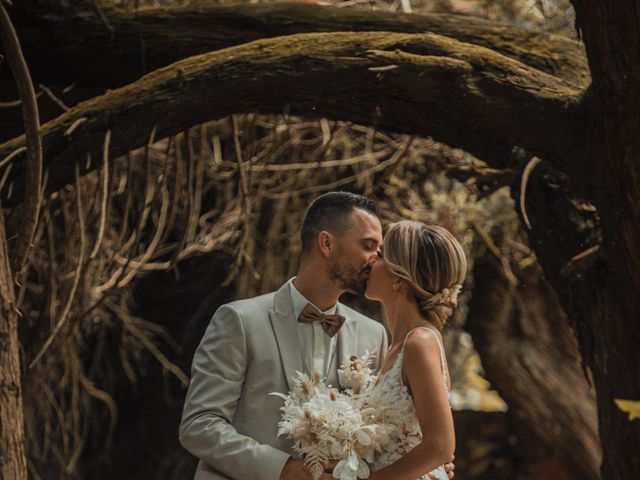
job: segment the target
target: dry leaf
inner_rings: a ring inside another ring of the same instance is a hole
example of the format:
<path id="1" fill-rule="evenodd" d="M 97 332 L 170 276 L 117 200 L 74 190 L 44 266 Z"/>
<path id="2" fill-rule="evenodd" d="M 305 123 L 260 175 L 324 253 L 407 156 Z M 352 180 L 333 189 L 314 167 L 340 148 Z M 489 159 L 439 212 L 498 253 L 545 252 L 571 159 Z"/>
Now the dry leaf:
<path id="1" fill-rule="evenodd" d="M 628 400 L 618 399 L 614 400 L 620 410 L 624 412 L 629 414 L 629 420 L 631 421 L 635 419 L 640 419 L 640 401 Z"/>

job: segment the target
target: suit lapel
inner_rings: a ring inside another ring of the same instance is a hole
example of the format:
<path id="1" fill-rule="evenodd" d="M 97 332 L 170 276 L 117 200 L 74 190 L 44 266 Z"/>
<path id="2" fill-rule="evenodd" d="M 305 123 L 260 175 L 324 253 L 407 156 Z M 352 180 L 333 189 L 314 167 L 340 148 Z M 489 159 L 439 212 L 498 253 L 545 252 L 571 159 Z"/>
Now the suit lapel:
<path id="1" fill-rule="evenodd" d="M 292 380 L 296 377 L 295 371 L 303 371 L 302 354 L 298 334 L 297 321 L 294 317 L 293 312 L 293 307 L 289 287 L 289 283 L 287 283 L 275 293 L 274 304 L 274 309 L 269 311 L 269 316 L 277 343 L 286 381 L 290 391 L 292 384 Z"/>
<path id="2" fill-rule="evenodd" d="M 337 340 L 336 355 L 334 355 L 332 364 L 331 365 L 331 374 L 338 369 L 342 363 L 349 360 L 352 355 L 359 355 L 358 348 L 358 342 L 356 326 L 356 322 L 347 316 L 344 308 L 339 312 L 344 315 L 346 318 L 344 323 L 337 335 Z"/>

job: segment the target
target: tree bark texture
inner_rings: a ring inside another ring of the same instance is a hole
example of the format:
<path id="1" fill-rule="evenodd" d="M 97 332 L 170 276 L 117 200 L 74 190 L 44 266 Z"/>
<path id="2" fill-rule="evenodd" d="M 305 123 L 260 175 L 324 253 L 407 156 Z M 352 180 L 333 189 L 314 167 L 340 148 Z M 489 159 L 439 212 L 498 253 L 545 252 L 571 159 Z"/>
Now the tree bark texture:
<path id="1" fill-rule="evenodd" d="M 587 359 L 593 371 L 598 394 L 599 427 L 604 451 L 602 471 L 604 479 L 640 478 L 640 422 L 633 421 L 613 403 L 616 398 L 640 401 L 640 327 L 640 201 L 640 137 L 636 134 L 640 129 L 640 66 L 637 61 L 640 54 L 639 2 L 635 0 L 573 0 L 578 27 L 584 36 L 593 82 L 590 94 L 594 114 L 590 116 L 585 133 L 589 146 L 585 159 L 587 189 L 602 218 L 602 258 L 605 266 L 592 281 L 597 287 L 598 294 L 579 329 L 594 332 L 592 349 Z"/>
<path id="2" fill-rule="evenodd" d="M 258 41 L 186 59 L 151 73 L 131 84 L 81 104 L 42 127 L 49 191 L 56 190 L 72 178 L 75 162 L 80 161 L 86 170 L 97 167 L 105 131 L 112 129 L 111 153 L 120 155 L 145 144 L 153 132 L 156 138 L 162 138 L 208 120 L 242 112 L 281 113 L 338 119 L 373 125 L 388 130 L 434 137 L 438 141 L 462 148 L 490 162 L 502 159 L 511 146 L 518 145 L 563 164 L 579 149 L 573 130 L 581 93 L 569 83 L 490 50 L 434 34 L 348 33 L 303 34 Z M 13 196 L 4 200 L 13 203 L 19 200 L 22 187 L 21 155 L 14 157 L 9 182 L 13 182 Z M 17 138 L 0 146 L 1 159 L 23 146 L 24 138 Z"/>
<path id="3" fill-rule="evenodd" d="M 13 278 L 7 246 L 3 212 L 0 208 L 0 468 L 1 478 L 5 479 L 26 480 L 27 476 L 25 449 L 24 420 L 22 402 L 18 332 L 18 319 Z"/>
<path id="4" fill-rule="evenodd" d="M 26 147 L 25 151 L 26 161 L 25 180 L 24 217 L 12 260 L 12 267 L 17 274 L 18 282 L 20 282 L 21 272 L 26 262 L 38 221 L 41 199 L 42 167 L 42 144 L 40 134 L 40 123 L 36 98 L 31 77 L 23 55 L 20 43 L 10 19 L 3 5 L 0 5 L 0 36 L 2 45 L 19 91 L 22 105 L 22 122 L 24 126 Z"/>
<path id="5" fill-rule="evenodd" d="M 181 8 L 146 8 L 133 11 L 105 9 L 106 24 L 93 9 L 68 8 L 56 10 L 46 3 L 31 0 L 16 3 L 13 13 L 34 79 L 59 90 L 71 84 L 76 85 L 64 99 L 74 104 L 134 81 L 147 73 L 188 57 L 261 39 L 300 33 L 348 31 L 358 32 L 383 31 L 402 33 L 432 33 L 457 39 L 463 42 L 485 47 L 532 67 L 563 79 L 581 88 L 589 83 L 588 70 L 582 45 L 565 37 L 527 30 L 474 18 L 451 15 L 406 15 L 386 12 L 328 8 L 311 5 L 293 4 L 217 6 L 203 5 Z M 16 121 L 19 108 L 5 110 L 0 121 L 0 142 L 19 136 L 21 124 Z M 0 102 L 16 98 L 9 72 L 0 68 Z M 63 112 L 46 94 L 39 97 L 44 121 L 48 121 Z"/>
<path id="6" fill-rule="evenodd" d="M 13 271 L 20 280 L 23 266 L 26 262 L 37 225 L 41 199 L 42 147 L 39 134 L 39 124 L 36 100 L 30 76 L 14 29 L 3 4 L 0 4 L 0 39 L 6 54 L 8 63 L 16 79 L 23 105 L 22 111 L 26 138 L 26 159 L 24 216 L 15 247 L 14 256 L 10 259 L 4 222 L 4 214 L 0 203 L 0 303 L 0 373 L 0 470 L 4 479 L 27 480 L 25 449 L 24 418 L 22 403 L 18 329 L 18 312 L 16 304 Z"/>
<path id="7" fill-rule="evenodd" d="M 488 48 L 525 64 L 581 86 L 587 86 L 589 78 L 583 48 L 579 43 L 562 36 L 529 30 L 476 18 L 442 14 L 410 15 L 379 11 L 328 8 L 315 5 L 291 4 L 216 6 L 204 4 L 180 8 L 147 8 L 130 11 L 106 8 L 105 15 L 112 30 L 91 10 L 42 11 L 42 5 L 29 6 L 32 2 L 26 1 L 16 6 L 15 17 L 34 76 L 58 84 L 78 81 L 84 84 L 110 88 L 128 83 L 149 72 L 188 57 L 262 39 L 302 33 L 351 31 L 356 32 L 383 31 L 401 33 L 433 33 Z"/>
<path id="8" fill-rule="evenodd" d="M 581 369 L 577 346 L 568 322 L 555 297 L 555 293 L 540 276 L 539 267 L 535 265 L 516 273 L 516 278 L 510 282 L 495 257 L 476 258 L 473 275 L 474 283 L 465 329 L 471 334 L 482 361 L 488 379 L 507 403 L 518 441 L 517 452 L 525 458 L 520 464 L 526 467 L 551 457 L 563 466 L 568 479 L 598 479 L 601 455 L 597 430 L 597 417 L 594 392 L 590 389 Z"/>

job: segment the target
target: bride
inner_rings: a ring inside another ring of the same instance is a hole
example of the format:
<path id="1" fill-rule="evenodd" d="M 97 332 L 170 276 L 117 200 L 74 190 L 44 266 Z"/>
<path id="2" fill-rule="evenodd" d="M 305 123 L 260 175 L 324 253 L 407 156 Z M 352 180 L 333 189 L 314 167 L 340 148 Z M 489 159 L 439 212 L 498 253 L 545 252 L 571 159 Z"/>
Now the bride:
<path id="1" fill-rule="evenodd" d="M 372 466 L 371 480 L 411 480 L 432 478 L 447 479 L 443 465 L 452 458 L 455 447 L 454 427 L 449 401 L 450 380 L 440 331 L 458 304 L 456 298 L 466 274 L 466 257 L 460 244 L 449 231 L 441 227 L 410 221 L 402 221 L 392 225 L 385 237 L 377 260 L 371 270 L 365 296 L 382 303 L 391 336 L 391 342 L 373 394 L 390 409 L 390 413 L 397 423 L 394 436 Z"/>

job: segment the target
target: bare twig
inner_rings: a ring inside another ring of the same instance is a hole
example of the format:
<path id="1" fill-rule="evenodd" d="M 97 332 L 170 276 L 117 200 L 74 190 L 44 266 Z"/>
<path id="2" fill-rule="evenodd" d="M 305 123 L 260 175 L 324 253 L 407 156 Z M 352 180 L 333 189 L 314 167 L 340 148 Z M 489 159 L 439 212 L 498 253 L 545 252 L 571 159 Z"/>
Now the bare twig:
<path id="1" fill-rule="evenodd" d="M 526 193 L 529 178 L 534 169 L 541 163 L 541 159 L 534 156 L 529 161 L 523 170 L 521 184 L 520 195 L 519 199 L 520 207 L 525 224 L 530 231 L 532 227 L 527 214 L 525 205 Z"/>
<path id="2" fill-rule="evenodd" d="M 92 381 L 80 371 L 79 379 L 81 384 L 90 396 L 104 403 L 107 407 L 109 411 L 109 425 L 107 437 L 107 441 L 110 441 L 113 437 L 118 419 L 118 411 L 117 406 L 112 396 L 107 392 L 96 387 Z"/>
<path id="3" fill-rule="evenodd" d="M 404 152 L 397 151 L 391 158 L 372 167 L 360 173 L 325 184 L 315 185 L 310 186 L 297 191 L 288 191 L 277 193 L 265 193 L 265 198 L 280 199 L 288 196 L 292 197 L 296 197 L 312 193 L 330 191 L 342 186 L 352 183 L 362 176 L 375 173 L 383 170 L 399 161 Z"/>
<path id="4" fill-rule="evenodd" d="M 94 259 L 97 255 L 102 243 L 106 227 L 107 218 L 107 208 L 109 201 L 109 146 L 111 135 L 111 130 L 108 130 L 105 136 L 103 148 L 103 168 L 101 174 L 102 184 L 101 214 L 100 218 L 98 235 L 93 249 L 90 255 L 90 259 Z"/>
<path id="5" fill-rule="evenodd" d="M 0 162 L 0 167 L 2 167 L 8 163 L 14 158 L 18 155 L 26 151 L 27 147 L 26 146 L 22 146 L 13 151 L 12 153 L 7 156 L 1 161 Z"/>
<path id="6" fill-rule="evenodd" d="M 596 264 L 602 258 L 602 254 L 600 245 L 596 245 L 581 252 L 570 259 L 561 270 L 562 275 L 567 276 L 576 272 L 586 270 Z"/>
<path id="7" fill-rule="evenodd" d="M 125 326 L 145 347 L 159 362 L 165 369 L 174 374 L 183 386 L 187 386 L 189 382 L 188 378 L 180 368 L 169 360 L 146 335 L 144 335 L 136 325 L 133 317 L 127 313 L 125 308 L 121 305 L 115 305 L 110 303 L 109 307 L 115 312 L 122 321 Z"/>
<path id="8" fill-rule="evenodd" d="M 375 184 L 374 184 L 365 191 L 365 196 L 369 196 L 379 189 L 379 188 L 385 181 L 389 177 L 394 174 L 401 164 L 402 159 L 410 147 L 414 137 L 410 137 L 402 146 L 400 146 L 392 158 L 395 159 L 395 163 L 391 163 L 384 171 L 380 178 L 376 180 Z"/>
<path id="9" fill-rule="evenodd" d="M 105 27 L 110 33 L 114 33 L 114 29 L 113 27 L 106 16 L 99 2 L 101 0 L 91 0 L 92 3 L 100 19 Z"/>
<path id="10" fill-rule="evenodd" d="M 512 270 L 508 259 L 500 250 L 485 230 L 485 229 L 475 222 L 472 223 L 475 232 L 476 231 L 487 247 L 501 264 L 506 278 L 512 286 L 516 286 L 519 282 Z"/>
<path id="11" fill-rule="evenodd" d="M 3 189 L 9 175 L 12 169 L 13 165 L 14 164 L 10 164 L 5 170 L 0 180 L 0 192 Z"/>
<path id="12" fill-rule="evenodd" d="M 193 242 L 196 235 L 197 226 L 201 208 L 205 155 L 205 144 L 206 144 L 204 127 L 200 127 L 200 151 L 196 158 L 193 146 L 190 131 L 186 136 L 189 164 L 189 183 L 188 187 L 189 191 L 189 212 L 185 238 L 185 244 Z"/>
<path id="13" fill-rule="evenodd" d="M 87 121 L 89 119 L 86 117 L 80 117 L 71 124 L 64 133 L 65 136 L 71 136 L 78 126 Z"/>
<path id="14" fill-rule="evenodd" d="M 41 187 L 43 155 L 37 102 L 30 74 L 25 60 L 14 28 L 3 4 L 0 2 L 0 34 L 4 51 L 19 90 L 22 101 L 22 109 L 26 140 L 27 156 L 26 165 L 24 203 L 24 215 L 20 227 L 20 231 L 12 260 L 12 267 L 17 274 L 15 280 L 19 281 L 24 266 L 30 250 L 37 225 L 41 203 Z"/>
<path id="15" fill-rule="evenodd" d="M 71 108 L 67 106 L 64 102 L 53 93 L 49 88 L 42 84 L 38 84 L 39 88 L 55 103 L 63 110 L 68 112 Z"/>
<path id="16" fill-rule="evenodd" d="M 169 198 L 168 190 L 166 184 L 163 183 L 161 187 L 161 193 L 162 205 L 157 227 L 154 235 L 146 251 L 124 278 L 118 282 L 118 287 L 122 288 L 128 284 L 137 274 L 141 266 L 143 266 L 152 256 L 159 243 L 163 233 L 167 217 Z"/>
<path id="17" fill-rule="evenodd" d="M 343 159 L 312 162 L 307 162 L 280 164 L 266 164 L 252 165 L 252 172 L 286 172 L 300 170 L 306 170 L 329 169 L 337 167 L 343 167 L 365 162 L 370 162 L 372 159 L 379 160 L 387 156 L 392 152 L 392 148 L 384 148 L 374 152 Z"/>
<path id="18" fill-rule="evenodd" d="M 76 269 L 72 286 L 68 296 L 67 301 L 59 320 L 49 337 L 29 365 L 29 371 L 39 362 L 66 323 L 80 281 L 85 259 L 86 235 L 85 231 L 83 207 L 80 191 L 80 175 L 79 164 L 76 162 L 75 171 L 77 190 L 76 194 L 78 219 L 80 234 L 80 251 Z"/>
<path id="19" fill-rule="evenodd" d="M 0 108 L 14 108 L 18 107 L 22 105 L 22 101 L 23 100 L 19 99 L 17 100 L 6 102 L 0 102 Z M 39 98 L 42 94 L 43 96 L 43 92 L 39 92 L 36 94 L 36 98 Z"/>
<path id="20" fill-rule="evenodd" d="M 175 144 L 176 162 L 180 165 L 184 163 L 184 152 L 186 152 L 188 162 L 187 166 L 185 179 L 186 183 L 187 219 L 187 226 L 184 230 L 179 243 L 179 247 L 176 251 L 172 260 L 175 263 L 178 253 L 189 241 L 189 223 L 193 217 L 194 213 L 193 182 L 193 155 L 189 131 L 178 134 L 175 138 Z M 184 171 L 184 167 L 182 167 L 181 173 Z M 186 145 L 182 142 L 187 142 Z"/>

